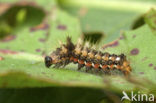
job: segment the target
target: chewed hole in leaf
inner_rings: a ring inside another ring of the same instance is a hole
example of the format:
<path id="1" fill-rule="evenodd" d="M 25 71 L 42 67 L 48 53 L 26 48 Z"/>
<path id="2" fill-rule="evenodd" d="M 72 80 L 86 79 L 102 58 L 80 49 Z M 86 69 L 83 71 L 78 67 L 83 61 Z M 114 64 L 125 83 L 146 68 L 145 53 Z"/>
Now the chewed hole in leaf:
<path id="1" fill-rule="evenodd" d="M 91 43 L 92 44 L 97 44 L 101 41 L 104 36 L 105 35 L 101 32 L 85 32 L 83 36 L 85 43 L 87 41 Z"/>
<path id="2" fill-rule="evenodd" d="M 45 11 L 40 8 L 33 6 L 27 5 L 23 5 L 17 4 L 19 5 L 14 5 L 12 6 L 0 16 L 0 39 L 2 39 L 9 35 L 12 35 L 14 32 L 17 27 L 18 29 L 25 26 L 32 27 L 37 25 L 40 24 L 45 16 Z"/>
<path id="3" fill-rule="evenodd" d="M 133 30 L 138 28 L 145 24 L 144 18 L 145 17 L 142 16 L 138 17 L 132 25 L 132 28 L 131 29 Z"/>

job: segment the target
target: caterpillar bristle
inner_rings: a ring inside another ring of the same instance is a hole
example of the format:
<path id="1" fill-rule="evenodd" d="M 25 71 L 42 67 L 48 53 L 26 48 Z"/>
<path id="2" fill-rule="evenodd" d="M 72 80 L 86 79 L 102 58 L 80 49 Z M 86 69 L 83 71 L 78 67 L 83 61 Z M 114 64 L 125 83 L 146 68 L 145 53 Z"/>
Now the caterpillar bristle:
<path id="1" fill-rule="evenodd" d="M 89 42 L 85 42 L 84 47 L 85 48 L 89 48 L 90 46 Z"/>
<path id="2" fill-rule="evenodd" d="M 59 39 L 58 42 L 61 47 L 63 44 Z"/>
<path id="3" fill-rule="evenodd" d="M 86 67 L 86 72 L 93 70 L 94 70 L 97 72 L 102 72 L 105 74 L 112 74 L 112 71 L 119 71 L 123 73 L 125 75 L 129 75 L 131 71 L 130 63 L 127 60 L 126 56 L 123 54 L 118 55 L 114 54 L 110 54 L 107 52 L 103 53 L 100 49 L 100 51 L 96 50 L 96 48 L 95 46 L 91 47 L 90 48 L 89 43 L 85 43 L 83 47 L 82 42 L 78 41 L 78 44 L 74 45 L 70 37 L 67 37 L 67 42 L 66 44 L 62 44 L 61 42 L 61 47 L 56 49 L 56 50 L 52 52 L 50 56 L 46 56 L 45 59 L 45 64 L 48 68 L 49 67 L 52 65 L 54 65 L 55 68 L 63 67 L 69 64 L 70 63 L 78 64 L 78 70 L 79 70 L 84 67 Z"/>
<path id="4" fill-rule="evenodd" d="M 83 43 L 82 39 L 80 38 L 79 37 L 77 44 L 78 45 L 82 45 Z"/>

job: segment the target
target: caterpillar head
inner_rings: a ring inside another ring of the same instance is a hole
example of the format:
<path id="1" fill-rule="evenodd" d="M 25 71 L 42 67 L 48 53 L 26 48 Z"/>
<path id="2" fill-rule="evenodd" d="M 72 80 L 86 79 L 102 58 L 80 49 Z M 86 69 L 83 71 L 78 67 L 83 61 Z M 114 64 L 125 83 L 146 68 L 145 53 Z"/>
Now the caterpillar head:
<path id="1" fill-rule="evenodd" d="M 45 59 L 45 66 L 49 68 L 51 65 L 60 63 L 60 56 L 62 55 L 61 52 L 62 54 L 62 49 L 61 48 L 57 48 L 56 51 L 52 52 L 50 56 L 46 56 Z"/>
<path id="2" fill-rule="evenodd" d="M 67 63 L 65 62 L 64 61 L 65 57 L 69 58 L 67 57 L 70 56 L 72 52 L 75 48 L 74 44 L 72 42 L 70 37 L 67 37 L 67 43 L 66 44 L 62 44 L 60 48 L 58 48 L 49 55 L 51 56 L 46 56 L 45 59 L 45 66 L 49 68 L 50 66 L 54 64 L 56 67 L 56 64 L 58 68 L 60 66 L 64 64 L 61 63 Z"/>
<path id="3" fill-rule="evenodd" d="M 45 63 L 46 67 L 50 68 L 49 67 L 53 64 L 51 64 L 52 62 L 52 58 L 50 56 L 46 56 L 45 59 Z"/>

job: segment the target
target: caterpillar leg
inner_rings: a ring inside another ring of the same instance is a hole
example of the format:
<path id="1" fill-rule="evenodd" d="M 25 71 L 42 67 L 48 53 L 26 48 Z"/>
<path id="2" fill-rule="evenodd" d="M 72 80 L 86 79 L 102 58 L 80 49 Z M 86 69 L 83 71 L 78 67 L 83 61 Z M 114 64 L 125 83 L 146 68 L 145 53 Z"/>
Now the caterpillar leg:
<path id="1" fill-rule="evenodd" d="M 83 67 L 85 66 L 84 60 L 78 60 L 78 70 L 79 70 Z"/>
<path id="2" fill-rule="evenodd" d="M 104 72 L 106 73 L 104 74 L 111 75 L 110 69 L 111 68 L 107 67 Z"/>
<path id="3" fill-rule="evenodd" d="M 53 67 L 54 68 L 60 68 L 58 67 L 62 66 L 63 63 L 61 61 L 60 63 L 56 63 Z"/>
<path id="4" fill-rule="evenodd" d="M 78 64 L 78 70 L 81 70 L 82 67 L 84 67 L 84 64 Z"/>
<path id="5" fill-rule="evenodd" d="M 101 68 L 97 68 L 99 69 L 94 69 L 95 73 L 97 74 L 101 72 Z"/>
<path id="6" fill-rule="evenodd" d="M 90 67 L 86 67 L 86 70 L 85 71 L 87 72 L 92 69 L 91 65 Z"/>

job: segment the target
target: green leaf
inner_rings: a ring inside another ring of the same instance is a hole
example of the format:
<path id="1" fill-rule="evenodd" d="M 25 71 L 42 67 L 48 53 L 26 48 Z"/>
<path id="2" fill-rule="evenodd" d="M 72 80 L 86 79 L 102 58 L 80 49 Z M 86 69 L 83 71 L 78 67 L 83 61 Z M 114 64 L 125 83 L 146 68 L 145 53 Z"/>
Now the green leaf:
<path id="1" fill-rule="evenodd" d="M 98 103 L 104 99 L 108 102 L 113 102 L 105 95 L 104 95 L 105 93 L 98 89 L 84 88 L 72 88 L 54 87 L 52 88 L 34 88 L 16 89 L 0 89 L 0 98 L 1 96 L 0 102 L 3 103 L 46 103 L 52 103 L 50 102 L 57 103 L 87 103 L 85 102 L 94 103 Z"/>
<path id="2" fill-rule="evenodd" d="M 34 27 L 28 28 L 30 27 L 25 26 L 25 28 L 18 29 L 13 32 L 13 34 L 6 37 L 2 40 L 0 40 L 1 43 L 0 48 L 6 49 L 10 49 L 15 51 L 19 51 L 42 55 L 46 53 L 48 50 L 48 53 L 52 51 L 51 50 L 56 48 L 59 44 L 59 41 L 66 41 L 66 37 L 68 36 L 72 36 L 73 41 L 76 41 L 79 36 L 81 33 L 78 20 L 77 19 L 72 17 L 66 13 L 62 11 L 57 8 L 53 9 L 53 14 L 49 13 L 49 16 L 46 22 L 40 24 L 40 25 Z M 36 15 L 31 15 L 34 13 L 29 13 L 27 14 L 29 19 L 25 20 L 28 21 L 30 21 L 30 23 L 28 22 L 23 24 L 23 25 L 32 24 L 33 19 L 30 17 Z M 19 9 L 19 7 L 14 7 L 17 8 L 20 10 L 18 11 L 23 10 L 23 6 Z M 6 15 L 10 15 L 7 11 Z M 70 21 L 72 22 L 67 22 Z M 26 8 L 28 8 L 27 6 Z M 1 17 L 3 18 L 3 16 Z M 3 20 L 5 19 L 1 19 Z M 13 29 L 15 29 L 14 27 Z M 17 45 L 18 43 L 18 47 Z M 9 11 L 10 13 L 10 10 Z M 4 16 L 5 18 L 5 15 Z"/>
<path id="3" fill-rule="evenodd" d="M 109 51 L 111 53 L 124 53 L 127 57 L 130 62 L 130 63 L 132 67 L 132 72 L 135 77 L 139 77 L 144 78 L 147 80 L 149 80 L 154 83 L 156 83 L 156 74 L 155 76 L 156 70 L 156 62 L 155 58 L 156 58 L 155 52 L 156 48 L 155 47 L 156 41 L 156 37 L 152 32 L 148 25 L 145 25 L 140 28 L 136 30 L 132 31 L 125 32 L 119 40 L 113 42 L 110 46 L 110 48 L 106 48 L 105 51 Z M 112 45 L 112 44 L 117 44 L 113 46 Z M 103 48 L 104 48 L 107 46 L 105 45 Z"/>
<path id="4" fill-rule="evenodd" d="M 66 43 L 66 40 L 67 36 L 72 37 L 72 41 L 75 43 L 76 43 L 78 38 L 80 37 L 81 31 L 78 19 L 74 18 L 66 13 L 67 12 L 64 12 L 58 9 L 59 10 L 55 9 L 53 10 L 54 14 L 52 14 L 52 20 L 48 22 L 51 24 L 50 27 L 48 34 L 49 34 L 46 43 L 45 48 L 46 46 L 46 50 L 48 53 L 55 49 L 59 46 L 60 46 L 59 41 L 63 43 Z"/>
<path id="5" fill-rule="evenodd" d="M 1 66 L 0 73 L 0 77 L 1 75 L 0 82 L 0 87 L 3 87 L 6 82 L 8 84 L 4 86 L 7 87 L 41 87 L 57 85 L 64 86 L 90 86 L 97 85 L 97 87 L 98 87 L 102 86 L 100 85 L 102 80 L 100 77 L 94 75 L 82 73 L 80 72 L 64 69 L 59 69 L 53 68 L 47 69 L 44 64 L 43 58 L 44 57 L 35 55 L 23 53 L 20 53 L 12 55 L 0 54 L 0 55 L 5 59 L 1 61 L 0 68 Z M 14 82 L 15 79 L 18 82 Z"/>
<path id="6" fill-rule="evenodd" d="M 156 29 L 156 10 L 154 8 L 152 9 L 144 15 L 145 22 L 146 22 L 153 31 L 154 33 Z"/>
<path id="7" fill-rule="evenodd" d="M 0 45 L 0 88 L 16 88 L 39 87 L 61 87 L 59 86 L 68 87 L 87 87 L 98 88 L 103 89 L 106 96 L 111 97 L 110 99 L 113 100 L 112 96 L 116 95 L 120 96 L 123 90 L 129 91 L 134 90 L 142 90 L 143 92 L 156 94 L 154 90 L 156 89 L 156 79 L 155 72 L 156 74 L 155 50 L 156 38 L 148 25 L 145 25 L 138 29 L 131 31 L 124 32 L 121 38 L 115 41 L 110 44 L 103 46 L 104 50 L 103 52 L 115 53 L 116 54 L 124 53 L 127 57 L 130 62 L 132 67 L 132 71 L 131 76 L 127 78 L 123 76 L 111 75 L 113 76 L 101 76 L 97 74 L 92 74 L 81 71 L 76 71 L 77 65 L 72 64 L 66 67 L 61 69 L 57 68 L 49 68 L 49 69 L 44 66 L 44 57 L 45 53 L 49 53 L 57 47 L 59 47 L 59 40 L 65 43 L 66 37 L 70 35 L 75 43 L 80 36 L 81 31 L 78 19 L 61 10 L 56 7 L 53 7 L 51 13 L 48 14 L 46 19 L 44 19 L 44 23 L 35 27 L 31 28 L 26 27 L 23 29 L 19 29 L 15 31 L 15 35 L 11 35 L 4 40 L 1 40 Z M 119 32 L 116 28 L 124 27 L 127 28 L 129 27 L 129 23 L 133 21 L 131 18 L 141 14 L 137 14 L 142 12 L 143 10 L 134 8 L 132 11 L 138 11 L 129 15 L 130 9 L 128 9 L 128 13 L 125 11 L 119 10 L 118 12 L 114 11 L 117 7 L 114 7 L 113 10 L 109 9 L 102 8 L 102 11 L 106 11 L 108 14 L 108 19 L 110 16 L 114 16 L 114 14 L 110 14 L 110 11 L 120 15 L 119 17 L 112 22 L 116 21 L 120 24 L 112 25 L 115 23 L 108 23 L 105 27 L 109 29 L 103 29 L 103 24 L 96 24 L 96 21 L 90 21 L 94 19 L 87 19 L 92 23 L 93 27 L 90 29 L 97 30 L 107 32 L 106 34 L 110 35 L 110 38 L 106 40 L 110 41 L 119 36 Z M 99 9 L 98 7 L 90 17 L 88 14 L 88 18 L 93 17 Z M 5 96 L 0 101 L 0 102 L 4 100 L 9 90 L 4 91 Z M 15 100 L 19 97 L 17 88 L 16 91 L 17 97 L 11 97 Z M 48 90 L 48 94 L 58 92 L 54 90 L 50 91 Z M 101 102 L 107 102 L 107 99 L 102 97 Z M 63 93 L 68 91 L 59 90 Z M 121 17 L 125 17 L 125 21 L 122 21 L 123 18 Z M 99 30 L 98 25 L 102 25 Z M 28 94 L 22 91 L 24 95 Z M 101 11 L 97 14 L 101 15 Z M 20 20 L 24 20 L 21 16 Z M 94 99 L 90 95 L 91 100 Z M 122 1 L 119 1 L 123 6 Z M 112 32 L 112 39 L 111 37 L 111 33 L 108 32 Z M 49 7 L 45 9 L 50 10 Z M 40 0 L 40 6 L 42 3 Z M 48 4 L 52 6 L 52 3 Z M 67 95 L 68 93 L 63 94 Z M 120 101 L 120 98 L 117 99 Z M 69 101 L 64 99 L 62 100 Z M 46 3 L 42 5 L 46 5 Z M 148 8 L 142 9 L 144 10 Z M 97 18 L 101 16 L 97 16 Z M 122 19 L 120 20 L 120 16 Z M 128 26 L 124 26 L 127 24 Z M 118 35 L 114 34 L 118 33 Z M 69 94 L 70 96 L 73 94 Z M 31 92 L 34 93 L 34 91 Z"/>
<path id="8" fill-rule="evenodd" d="M 73 15 L 78 17 L 80 19 L 81 27 L 82 25 L 82 30 L 84 33 L 89 32 L 99 32 L 104 33 L 103 39 L 101 41 L 100 45 L 102 45 L 105 43 L 107 43 L 114 40 L 119 37 L 121 31 L 122 32 L 124 30 L 130 30 L 132 27 L 135 21 L 138 18 L 144 13 L 152 7 L 154 7 L 156 2 L 155 2 L 152 0 L 147 1 L 135 0 L 108 0 L 110 1 L 104 0 L 92 0 L 92 2 L 91 2 L 88 0 L 59 0 L 59 2 L 58 2 L 61 7 Z"/>
<path id="9" fill-rule="evenodd" d="M 125 80 L 125 78 L 118 76 L 110 76 L 108 77 L 106 76 L 103 78 L 97 75 L 86 73 L 76 71 L 76 65 L 70 65 L 63 69 L 51 68 L 49 69 L 45 68 L 44 64 L 43 57 L 26 53 L 21 53 L 4 55 L 4 54 L 0 55 L 1 56 L 5 58 L 1 62 L 0 67 L 4 67 L 0 69 L 1 74 L 0 85 L 2 87 L 34 87 L 59 86 L 75 86 L 101 88 L 109 88 L 109 89 L 114 91 L 131 90 L 136 88 L 134 83 L 133 83 L 135 79 L 136 79 L 140 80 L 135 82 L 143 81 L 146 81 L 142 78 L 146 78 L 147 83 L 141 83 L 143 87 L 147 85 L 148 81 L 155 83 L 155 71 L 156 73 L 154 58 L 155 58 L 154 51 L 150 50 L 150 48 L 153 49 L 148 45 L 154 45 L 156 41 L 151 41 L 151 39 L 155 39 L 156 38 L 153 34 L 150 29 L 147 25 L 146 25 L 141 28 L 134 31 L 126 32 L 124 35 L 124 39 L 118 41 L 118 45 L 116 47 L 108 48 L 104 51 L 108 51 L 111 53 L 120 53 L 122 52 L 126 54 L 128 59 L 131 63 L 132 69 L 132 74 L 134 78 L 130 79 L 130 81 Z M 148 54 L 145 54 L 150 52 L 151 56 L 145 56 Z M 18 82 L 10 82 L 13 80 L 18 80 Z M 148 66 L 152 62 L 153 66 L 153 67 Z M 144 39 L 144 45 L 140 42 Z M 151 86 L 149 86 L 145 88 L 151 88 Z M 141 87 L 137 86 L 138 90 Z M 132 50 L 138 50 L 138 48 L 139 52 Z M 4 84 L 8 84 L 9 85 L 4 85 Z M 24 83 L 21 81 L 25 81 Z M 70 68 L 71 70 L 68 69 Z"/>
<path id="10" fill-rule="evenodd" d="M 36 6 L 25 5 L 19 4 L 15 5 L 13 4 L 11 5 L 7 4 L 6 6 L 7 8 L 5 9 L 3 10 L 3 6 L 2 7 L 3 13 L 1 13 L 0 18 L 0 25 L 1 23 L 0 30 L 0 39 L 3 39 L 5 37 L 8 39 L 12 39 L 9 37 L 8 38 L 5 36 L 9 35 L 20 35 L 24 36 L 20 33 L 21 34 L 17 34 L 19 29 L 25 29 L 29 27 L 33 27 L 40 24 L 43 19 L 45 16 L 45 11 L 40 8 Z M 35 17 L 37 16 L 38 18 Z M 4 5 L 6 4 L 2 4 Z M 5 5 L 4 7 L 5 8 Z"/>
<path id="11" fill-rule="evenodd" d="M 43 87 L 56 85 L 65 86 L 83 86 L 99 88 L 108 88 L 112 89 L 117 88 L 120 90 L 129 90 L 133 89 L 135 84 L 127 81 L 123 77 L 117 76 L 104 77 L 104 78 L 97 75 L 90 74 L 76 71 L 76 65 L 70 65 L 63 69 L 50 68 L 50 69 L 45 68 L 43 59 L 45 58 L 36 54 L 34 48 L 42 47 L 48 52 L 58 46 L 57 40 L 60 38 L 64 42 L 67 35 L 61 36 L 67 32 L 69 32 L 72 37 L 74 42 L 79 37 L 80 31 L 77 20 L 63 12 L 59 10 L 56 10 L 56 18 L 49 21 L 50 29 L 48 37 L 45 43 L 39 45 L 41 42 L 37 41 L 41 36 L 45 35 L 46 31 L 38 30 L 39 31 L 30 32 L 29 29 L 22 30 L 23 35 L 19 35 L 21 36 L 9 42 L 2 42 L 1 48 L 5 48 L 0 50 L 0 56 L 5 59 L 0 61 L 1 62 L 0 67 L 1 67 L 0 71 L 1 77 L 1 87 Z M 124 39 L 116 41 L 117 45 L 111 48 L 107 48 L 105 51 L 112 53 L 126 53 L 128 60 L 130 60 L 132 68 L 132 74 L 138 77 L 146 77 L 146 79 L 155 82 L 154 77 L 155 79 L 155 61 L 150 57 L 154 57 L 154 52 L 152 47 L 154 47 L 155 41 L 154 42 L 155 37 L 147 25 L 146 25 L 141 28 L 134 31 L 124 33 Z M 19 48 L 23 48 L 28 51 L 22 53 L 19 52 Z M 6 50 L 5 47 L 8 43 L 10 46 L 10 50 Z M 21 40 L 25 39 L 30 41 L 26 43 Z M 10 82 L 13 80 L 19 80 L 19 82 Z M 149 67 L 150 64 L 153 64 L 153 67 Z M 17 43 L 18 44 L 18 48 L 15 48 Z M 144 45 L 141 44 L 144 39 Z M 146 56 L 147 54 L 151 54 L 151 56 Z M 73 21 L 70 23 L 66 21 Z M 71 35 L 74 33 L 75 31 L 75 35 Z M 140 61 L 144 59 L 148 60 Z M 102 82 L 104 81 L 108 81 L 110 82 Z M 7 83 L 9 85 L 3 85 Z M 33 37 L 33 35 L 38 35 Z M 137 54 L 137 49 L 139 51 Z M 23 39 L 20 38 L 23 36 Z M 30 38 L 31 35 L 33 38 Z M 21 81 L 25 81 L 24 83 Z M 74 24 L 74 29 L 73 27 Z M 23 47 L 22 45 L 23 42 Z"/>

